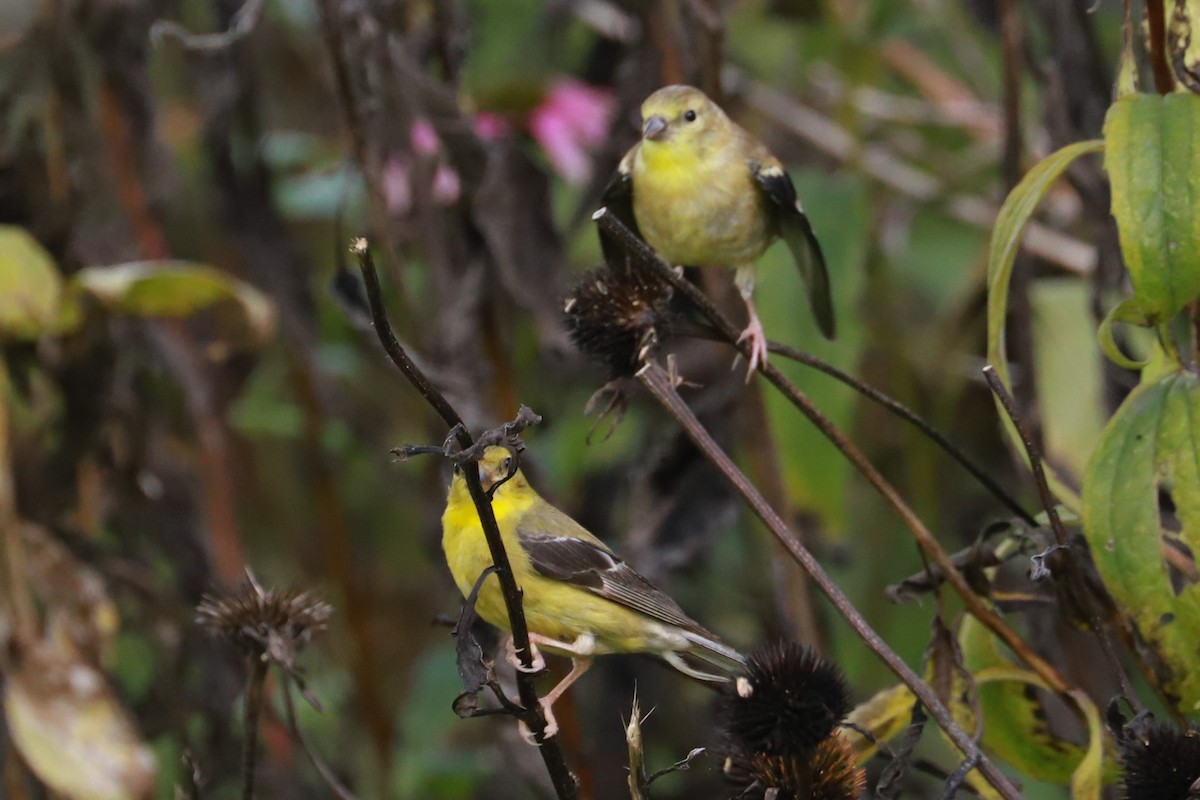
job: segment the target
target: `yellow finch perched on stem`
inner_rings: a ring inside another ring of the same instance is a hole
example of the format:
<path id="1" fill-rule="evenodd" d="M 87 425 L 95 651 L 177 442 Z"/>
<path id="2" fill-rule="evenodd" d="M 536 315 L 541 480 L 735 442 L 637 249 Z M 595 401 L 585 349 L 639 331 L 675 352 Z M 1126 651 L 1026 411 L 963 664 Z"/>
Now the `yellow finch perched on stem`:
<path id="1" fill-rule="evenodd" d="M 762 143 L 734 122 L 699 89 L 675 84 L 655 91 L 642 103 L 642 138 L 622 160 L 602 199 L 611 212 L 636 231 L 659 255 L 672 264 L 736 268 L 735 282 L 748 310 L 749 324 L 741 336 L 751 344 L 750 372 L 767 357 L 766 338 L 752 300 L 755 261 L 777 237 L 784 239 L 800 270 L 819 329 L 828 338 L 833 338 L 835 325 L 827 268 L 815 234 L 797 199 L 795 188 L 779 160 Z"/>
<path id="2" fill-rule="evenodd" d="M 493 509 L 517 583 L 523 591 L 523 605 L 537 671 L 544 665 L 537 649 L 572 658 L 572 671 L 541 700 L 547 720 L 546 736 L 558 731 L 551 706 L 588 668 L 594 656 L 613 653 L 645 653 L 657 656 L 685 675 L 703 681 L 720 682 L 745 662 L 743 657 L 687 616 L 678 604 L 647 581 L 582 526 L 539 496 L 520 470 L 513 471 L 512 453 L 502 446 L 488 447 L 477 465 L 484 490 L 495 488 L 492 498 Z M 456 469 L 443 518 L 443 547 L 452 576 L 464 597 L 469 595 L 479 577 L 492 563 L 479 519 L 460 470 L 477 466 L 469 463 Z M 510 626 L 498 580 L 493 574 L 484 581 L 475 605 L 480 618 L 506 631 Z M 513 652 L 508 659 L 520 667 Z"/>

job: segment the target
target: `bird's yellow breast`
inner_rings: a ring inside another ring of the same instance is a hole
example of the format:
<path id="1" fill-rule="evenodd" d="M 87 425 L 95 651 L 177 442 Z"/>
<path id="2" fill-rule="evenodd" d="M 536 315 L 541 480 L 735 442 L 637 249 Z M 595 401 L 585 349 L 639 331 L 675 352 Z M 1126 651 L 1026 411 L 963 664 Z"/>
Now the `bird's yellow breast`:
<path id="1" fill-rule="evenodd" d="M 517 529 L 523 516 L 535 505 L 546 502 L 531 489 L 502 486 L 493 498 L 493 510 L 517 584 L 523 591 L 523 607 L 529 631 L 554 640 L 571 643 L 584 634 L 594 638 L 594 653 L 655 651 L 668 648 L 674 638 L 666 628 L 641 614 L 574 585 L 547 578 L 535 570 L 520 542 Z M 453 578 L 463 596 L 468 597 L 478 578 L 493 562 L 476 510 L 461 482 L 455 481 L 443 517 L 443 549 Z M 476 611 L 485 621 L 507 631 L 510 625 L 498 579 L 492 574 L 484 582 L 476 601 Z M 545 531 L 556 535 L 562 532 Z"/>
<path id="2" fill-rule="evenodd" d="M 663 257 L 675 265 L 736 267 L 751 264 L 769 245 L 772 237 L 764 202 L 747 163 L 739 154 L 726 148 L 705 151 L 669 140 L 663 142 L 643 141 L 633 159 L 632 172 L 634 214 L 643 237 Z"/>

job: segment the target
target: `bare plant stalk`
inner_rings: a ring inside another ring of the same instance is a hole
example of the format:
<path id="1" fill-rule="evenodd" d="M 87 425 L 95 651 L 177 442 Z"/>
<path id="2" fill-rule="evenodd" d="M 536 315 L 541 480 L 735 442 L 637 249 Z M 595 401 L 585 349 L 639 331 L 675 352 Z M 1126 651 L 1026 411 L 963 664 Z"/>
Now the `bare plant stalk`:
<path id="1" fill-rule="evenodd" d="M 1160 0 L 1148 0 L 1145 4 L 1149 41 L 1149 54 L 1156 90 L 1161 94 L 1168 94 L 1174 89 L 1174 80 L 1166 51 L 1167 41 L 1165 14 L 1165 4 Z"/>
<path id="2" fill-rule="evenodd" d="M 251 661 L 244 702 L 243 753 L 242 765 L 243 779 L 241 799 L 246 800 L 253 800 L 255 783 L 259 721 L 262 703 L 264 686 L 269 666 L 269 661 L 265 654 L 250 656 Z"/>
<path id="3" fill-rule="evenodd" d="M 410 358 L 396 338 L 384 307 L 377 273 L 366 239 L 354 240 L 351 251 L 358 259 L 365 286 L 373 323 L 378 339 L 392 362 L 451 429 L 464 451 L 476 444 L 457 412 Z M 504 600 L 516 652 L 525 668 L 532 671 L 533 660 L 519 586 L 516 582 L 493 511 L 490 496 L 482 488 L 477 469 L 463 469 L 462 473 L 481 523 Z M 516 670 L 516 679 L 520 701 L 525 710 L 520 717 L 534 734 L 557 796 L 561 800 L 574 800 L 578 794 L 576 782 L 555 739 L 544 736 L 546 722 L 531 675 L 524 670 Z"/>
<path id="4" fill-rule="evenodd" d="M 760 372 L 787 397 L 850 462 L 882 496 L 909 529 L 926 555 L 938 565 L 947 581 L 962 598 L 969 612 L 1002 641 L 1057 693 L 1066 694 L 1070 687 L 1055 668 L 1033 650 L 1000 616 L 995 610 L 974 592 L 947 552 L 894 488 L 847 437 L 814 405 L 810 399 L 771 363 L 759 365 Z M 642 267 L 653 271 L 691 301 L 726 342 L 749 359 L 749 345 L 739 342 L 740 332 L 697 287 L 678 274 L 645 243 L 603 208 L 594 217 L 603 234 L 615 238 L 629 255 L 635 258 Z"/>
<path id="5" fill-rule="evenodd" d="M 976 758 L 980 774 L 1007 800 L 1019 800 L 1021 796 L 1016 788 L 979 749 L 977 743 L 958 723 L 930 686 L 905 663 L 870 626 L 866 620 L 750 481 L 738 469 L 702 425 L 676 391 L 672 378 L 657 364 L 647 363 L 636 375 L 650 392 L 677 421 L 696 445 L 725 476 L 761 520 L 809 575 L 862 640 L 916 696 L 957 747 L 969 758 Z"/>
<path id="6" fill-rule="evenodd" d="M 1017 431 L 1026 452 L 1042 505 L 1046 511 L 1058 550 L 1062 554 L 1061 578 L 1075 587 L 1074 594 L 1080 598 L 1088 617 L 1088 622 L 1119 682 L 1123 696 L 1135 712 L 1141 712 L 1143 708 L 1120 661 L 1110 629 L 1104 620 L 1095 598 L 1084 582 L 1068 536 L 1046 478 L 1041 452 L 1017 410 L 1015 401 L 1002 382 L 992 366 L 988 365 L 982 371 L 991 389 L 1002 405 Z"/>

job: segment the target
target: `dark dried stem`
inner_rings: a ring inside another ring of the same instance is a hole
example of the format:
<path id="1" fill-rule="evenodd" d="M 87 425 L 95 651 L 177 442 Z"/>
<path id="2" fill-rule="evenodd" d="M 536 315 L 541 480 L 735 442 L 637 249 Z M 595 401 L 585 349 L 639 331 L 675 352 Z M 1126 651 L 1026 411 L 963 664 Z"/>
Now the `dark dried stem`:
<path id="1" fill-rule="evenodd" d="M 1171 93 L 1174 87 L 1173 77 L 1166 50 L 1167 41 L 1165 15 L 1165 4 L 1160 0 L 1148 0 L 1145 4 L 1149 38 L 1149 55 L 1156 91 L 1163 95 Z"/>
<path id="2" fill-rule="evenodd" d="M 768 363 L 759 367 L 761 373 L 784 394 L 851 463 L 883 497 L 909 529 L 922 549 L 942 570 L 947 581 L 963 599 L 968 611 L 1001 640 L 1057 693 L 1066 694 L 1070 687 L 1054 667 L 1041 657 L 1001 618 L 997 612 L 974 592 L 947 552 L 894 488 L 847 437 L 817 408 L 808 397 L 774 366 Z M 739 343 L 740 332 L 698 288 L 678 274 L 640 239 L 611 214 L 602 209 L 594 216 L 603 234 L 617 239 L 625 251 L 645 268 L 653 270 L 697 307 L 726 342 L 749 358 L 749 344 Z"/>
<path id="3" fill-rule="evenodd" d="M 982 370 L 985 378 L 1016 429 L 1024 447 L 1043 507 L 1046 511 L 1062 563 L 1056 571 L 1059 577 L 1075 586 L 1074 594 L 1082 600 L 1090 625 L 1120 685 L 1123 696 L 1135 711 L 1141 712 L 1143 708 L 1121 663 L 1110 628 L 1105 622 L 1094 596 L 1085 584 L 1081 570 L 1072 550 L 1069 536 L 1058 512 L 1057 505 L 1047 482 L 1041 452 L 1017 410 L 1015 401 L 1002 382 L 992 366 L 988 365 Z"/>
<path id="4" fill-rule="evenodd" d="M 1020 95 L 1020 81 L 1022 57 L 1021 46 L 1021 15 L 1016 0 L 1000 0 L 1000 28 L 1002 52 L 1003 140 L 1002 173 L 1006 195 L 1019 182 L 1021 175 L 1020 160 L 1021 148 Z"/>
<path id="5" fill-rule="evenodd" d="M 453 432 L 462 449 L 467 450 L 475 443 L 462 420 L 446 399 L 409 357 L 397 340 L 386 314 L 376 270 L 366 239 L 356 239 L 350 251 L 357 257 L 364 280 L 373 324 L 378 338 L 389 358 Z M 494 515 L 490 498 L 482 487 L 477 470 L 465 469 L 462 473 L 480 520 L 503 596 L 516 652 L 524 667 L 532 669 L 533 661 L 521 596 Z M 559 800 L 574 800 L 577 796 L 576 784 L 556 740 L 544 737 L 545 719 L 531 675 L 517 669 L 516 679 L 520 701 L 525 710 L 521 718 L 533 733 Z"/>
<path id="6" fill-rule="evenodd" d="M 243 777 L 241 799 L 246 800 L 253 800 L 257 757 L 257 744 L 259 721 L 262 704 L 264 687 L 269 665 L 269 661 L 264 654 L 255 654 L 251 656 L 250 672 L 248 676 L 244 706 L 243 751 L 242 767 Z"/>
<path id="7" fill-rule="evenodd" d="M 725 476 L 754 512 L 809 575 L 862 640 L 927 708 L 952 741 L 969 757 L 978 757 L 979 771 L 1001 796 L 1011 800 L 1020 798 L 1018 791 L 990 760 L 981 753 L 972 737 L 959 726 L 949 709 L 939 700 L 933 689 L 914 672 L 874 630 L 795 534 L 704 428 L 677 392 L 672 377 L 657 364 L 648 363 L 636 374 L 649 391 L 677 421 L 696 445 Z"/>

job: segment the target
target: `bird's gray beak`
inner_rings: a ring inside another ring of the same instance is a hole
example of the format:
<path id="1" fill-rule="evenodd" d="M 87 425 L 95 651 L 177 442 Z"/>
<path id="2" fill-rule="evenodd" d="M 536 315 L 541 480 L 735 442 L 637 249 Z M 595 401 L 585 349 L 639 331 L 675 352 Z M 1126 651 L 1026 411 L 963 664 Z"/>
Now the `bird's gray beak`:
<path id="1" fill-rule="evenodd" d="M 668 127 L 668 122 L 661 116 L 655 115 L 645 120 L 643 127 L 643 138 L 654 140 L 662 139 Z"/>

